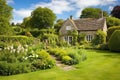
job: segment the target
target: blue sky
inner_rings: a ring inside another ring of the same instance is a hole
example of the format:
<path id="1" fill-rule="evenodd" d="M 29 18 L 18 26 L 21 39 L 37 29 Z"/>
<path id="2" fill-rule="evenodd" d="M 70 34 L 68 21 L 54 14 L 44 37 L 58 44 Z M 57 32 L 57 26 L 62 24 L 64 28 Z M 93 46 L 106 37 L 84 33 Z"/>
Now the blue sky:
<path id="1" fill-rule="evenodd" d="M 56 15 L 58 20 L 59 19 L 67 19 L 70 15 L 74 15 L 72 16 L 76 19 L 79 18 L 80 14 L 81 16 L 81 11 L 85 8 L 90 7 L 94 7 L 101 8 L 106 11 L 110 12 L 114 6 L 119 5 L 120 5 L 120 0 L 7 0 L 7 3 L 13 7 L 13 17 L 12 22 L 19 23 L 21 23 L 24 17 L 27 17 L 31 15 L 31 13 L 35 8 L 40 7 L 47 7 L 51 9 Z"/>

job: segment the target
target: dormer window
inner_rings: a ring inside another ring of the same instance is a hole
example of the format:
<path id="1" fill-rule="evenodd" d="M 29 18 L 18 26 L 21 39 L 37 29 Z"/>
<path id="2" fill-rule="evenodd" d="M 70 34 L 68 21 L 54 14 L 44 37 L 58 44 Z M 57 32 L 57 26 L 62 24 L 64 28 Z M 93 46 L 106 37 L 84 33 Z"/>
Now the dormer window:
<path id="1" fill-rule="evenodd" d="M 66 26 L 66 30 L 71 30 L 72 29 L 71 26 Z"/>

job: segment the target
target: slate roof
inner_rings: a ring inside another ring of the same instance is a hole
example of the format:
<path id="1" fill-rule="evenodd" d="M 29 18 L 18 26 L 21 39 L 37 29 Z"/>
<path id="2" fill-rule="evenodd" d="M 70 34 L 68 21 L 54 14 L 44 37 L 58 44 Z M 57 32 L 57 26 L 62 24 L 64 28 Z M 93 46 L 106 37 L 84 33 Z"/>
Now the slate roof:
<path id="1" fill-rule="evenodd" d="M 83 19 L 73 20 L 73 21 L 75 24 L 78 30 L 83 31 L 89 31 L 94 30 L 103 29 L 105 20 L 105 18 L 96 19 L 90 18 L 85 18 Z"/>

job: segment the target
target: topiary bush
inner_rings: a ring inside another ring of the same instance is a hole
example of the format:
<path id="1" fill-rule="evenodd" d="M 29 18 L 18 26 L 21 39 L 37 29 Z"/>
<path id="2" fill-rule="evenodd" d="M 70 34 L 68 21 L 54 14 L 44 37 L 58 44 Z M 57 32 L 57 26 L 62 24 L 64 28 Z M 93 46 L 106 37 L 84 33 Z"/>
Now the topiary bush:
<path id="1" fill-rule="evenodd" d="M 107 36 L 108 41 L 115 30 L 120 30 L 120 26 L 114 26 L 109 28 L 108 27 Z"/>
<path id="2" fill-rule="evenodd" d="M 114 34 L 112 34 L 108 43 L 108 46 L 111 51 L 115 51 L 120 52 L 120 30 L 116 30 L 116 31 L 112 33 Z"/>

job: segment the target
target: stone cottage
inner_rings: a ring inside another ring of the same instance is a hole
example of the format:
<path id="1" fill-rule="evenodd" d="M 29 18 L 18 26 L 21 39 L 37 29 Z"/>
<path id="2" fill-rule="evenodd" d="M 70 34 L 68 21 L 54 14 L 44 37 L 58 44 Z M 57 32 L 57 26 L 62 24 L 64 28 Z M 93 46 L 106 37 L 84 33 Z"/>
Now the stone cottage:
<path id="1" fill-rule="evenodd" d="M 87 35 L 85 36 L 86 40 L 90 42 L 94 37 L 96 33 L 97 30 L 101 30 L 105 32 L 107 31 L 106 19 L 104 18 L 95 19 L 93 18 L 85 18 L 74 20 L 73 21 L 72 17 L 71 17 L 65 21 L 62 26 L 60 30 L 59 31 L 61 38 L 61 39 L 66 41 L 70 43 L 73 39 L 73 37 L 69 35 L 68 37 L 68 31 L 72 30 L 70 31 L 77 30 L 79 34 L 83 33 Z"/>

